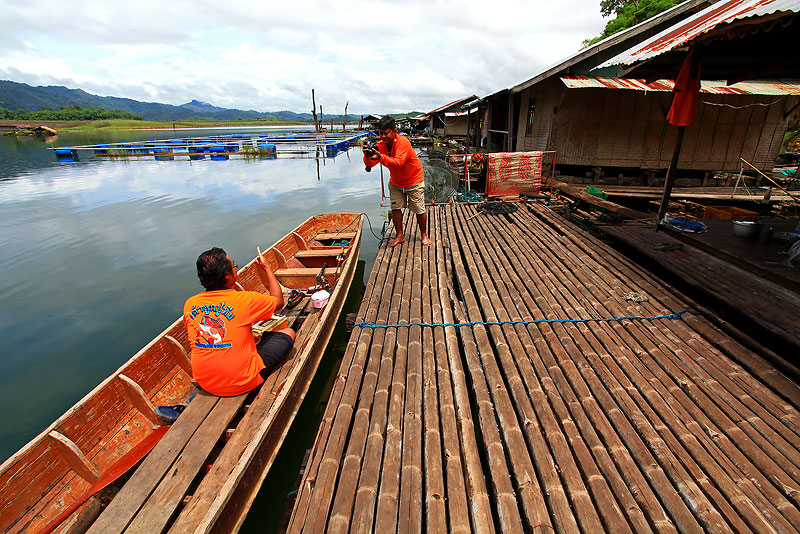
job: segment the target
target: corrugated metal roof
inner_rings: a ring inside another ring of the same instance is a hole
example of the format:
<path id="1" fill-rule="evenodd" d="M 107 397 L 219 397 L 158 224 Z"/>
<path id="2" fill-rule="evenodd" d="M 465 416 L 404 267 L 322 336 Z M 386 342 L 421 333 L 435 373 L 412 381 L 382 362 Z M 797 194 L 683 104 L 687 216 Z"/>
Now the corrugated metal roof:
<path id="1" fill-rule="evenodd" d="M 435 113 L 440 112 L 451 107 L 465 103 L 465 102 L 473 100 L 477 98 L 476 94 L 470 96 L 459 99 L 428 112 L 428 116 Z"/>
<path id="2" fill-rule="evenodd" d="M 720 0 L 686 0 L 673 7 L 658 14 L 632 27 L 618 32 L 585 49 L 580 50 L 567 58 L 546 68 L 538 74 L 531 78 L 510 88 L 512 93 L 520 92 L 540 81 L 568 68 L 573 65 L 620 43 L 641 33 L 649 30 L 665 21 L 669 21 L 673 17 L 678 17 L 699 8 L 702 4 L 718 2 Z"/>
<path id="3" fill-rule="evenodd" d="M 702 80 L 700 92 L 704 93 L 719 94 L 784 95 L 800 95 L 800 81 L 790 81 L 764 80 L 741 82 L 728 86 L 724 80 Z M 641 79 L 631 79 L 611 77 L 591 77 L 576 75 L 560 77 L 562 81 L 569 89 L 596 88 L 623 89 L 645 91 L 656 91 L 669 92 L 673 90 L 674 84 L 672 80 L 663 79 L 648 83 Z"/>
<path id="4" fill-rule="evenodd" d="M 469 114 L 476 114 L 478 110 L 478 107 L 473 107 L 468 110 L 453 112 L 445 112 L 444 116 L 449 117 L 467 116 Z"/>
<path id="5" fill-rule="evenodd" d="M 632 48 L 616 56 L 595 68 L 600 68 L 618 65 L 632 65 L 652 58 L 695 39 L 720 25 L 730 23 L 751 17 L 760 17 L 781 12 L 800 12 L 800 0 L 729 0 L 711 6 Z"/>

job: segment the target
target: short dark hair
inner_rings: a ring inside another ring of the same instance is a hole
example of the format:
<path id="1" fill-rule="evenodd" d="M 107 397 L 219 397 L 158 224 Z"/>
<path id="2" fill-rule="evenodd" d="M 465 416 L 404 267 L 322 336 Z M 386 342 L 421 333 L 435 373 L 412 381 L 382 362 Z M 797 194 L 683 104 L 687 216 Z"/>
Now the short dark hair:
<path id="1" fill-rule="evenodd" d="M 391 115 L 386 115 L 379 120 L 377 125 L 379 130 L 396 130 L 396 125 L 395 120 Z"/>
<path id="2" fill-rule="evenodd" d="M 206 290 L 210 291 L 215 290 L 227 289 L 225 281 L 227 273 L 232 273 L 232 265 L 228 258 L 227 253 L 222 249 L 218 247 L 214 247 L 200 254 L 196 262 L 197 272 L 200 282 Z"/>

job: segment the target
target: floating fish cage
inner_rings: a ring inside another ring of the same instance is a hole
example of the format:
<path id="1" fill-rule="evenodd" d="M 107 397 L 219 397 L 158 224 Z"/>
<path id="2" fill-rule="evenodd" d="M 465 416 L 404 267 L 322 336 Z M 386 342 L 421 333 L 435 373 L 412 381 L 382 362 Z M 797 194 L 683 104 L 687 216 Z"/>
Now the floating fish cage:
<path id="1" fill-rule="evenodd" d="M 159 140 L 60 147 L 52 148 L 59 162 L 72 163 L 79 161 L 79 152 L 83 151 L 86 156 L 99 159 L 153 159 L 157 161 L 198 160 L 208 159 L 218 161 L 224 161 L 234 158 L 248 158 L 273 159 L 288 157 L 333 157 L 355 145 L 358 141 L 371 134 L 367 132 L 322 133 L 295 132 L 290 134 L 273 135 L 269 134 L 235 134 Z"/>

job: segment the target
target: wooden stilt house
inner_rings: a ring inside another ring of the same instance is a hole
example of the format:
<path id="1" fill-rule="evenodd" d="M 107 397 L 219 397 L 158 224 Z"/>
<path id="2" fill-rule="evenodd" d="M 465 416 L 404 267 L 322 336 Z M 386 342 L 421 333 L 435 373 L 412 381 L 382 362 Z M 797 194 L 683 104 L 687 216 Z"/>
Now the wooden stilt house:
<path id="1" fill-rule="evenodd" d="M 614 168 L 614 172 L 665 170 L 668 166 L 675 142 L 675 128 L 668 128 L 666 117 L 672 98 L 672 80 L 623 80 L 616 69 L 597 69 L 598 65 L 717 3 L 713 0 L 689 0 L 642 23 L 610 37 L 519 84 L 486 97 L 488 130 L 494 130 L 492 148 L 508 151 L 557 150 L 557 165 L 574 167 L 578 172 Z M 695 125 L 687 129 L 678 168 L 697 172 L 738 169 L 740 156 L 765 169 L 772 168 L 786 129 L 788 114 L 798 101 L 798 83 L 760 82 L 731 86 L 705 83 Z"/>

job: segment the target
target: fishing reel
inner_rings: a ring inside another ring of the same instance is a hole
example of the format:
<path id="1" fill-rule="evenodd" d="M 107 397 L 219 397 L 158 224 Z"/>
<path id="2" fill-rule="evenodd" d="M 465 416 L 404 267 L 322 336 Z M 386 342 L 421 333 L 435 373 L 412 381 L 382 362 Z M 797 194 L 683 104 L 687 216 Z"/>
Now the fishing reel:
<path id="1" fill-rule="evenodd" d="M 309 295 L 317 291 L 324 290 L 330 290 L 331 288 L 330 284 L 327 279 L 324 275 L 325 270 L 327 267 L 327 263 L 323 263 L 323 265 L 319 273 L 317 274 L 316 279 L 317 284 L 308 288 L 307 291 Z"/>

